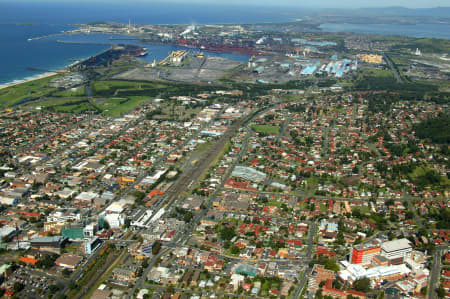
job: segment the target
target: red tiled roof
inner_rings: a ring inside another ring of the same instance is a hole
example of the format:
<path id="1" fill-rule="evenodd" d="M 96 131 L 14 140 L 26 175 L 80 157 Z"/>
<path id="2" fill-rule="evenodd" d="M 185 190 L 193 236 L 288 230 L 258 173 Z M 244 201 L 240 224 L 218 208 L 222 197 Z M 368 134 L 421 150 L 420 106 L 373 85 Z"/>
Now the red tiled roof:
<path id="1" fill-rule="evenodd" d="M 33 258 L 26 257 L 22 257 L 18 260 L 26 264 L 36 265 L 34 264 L 36 264 L 38 260 Z"/>

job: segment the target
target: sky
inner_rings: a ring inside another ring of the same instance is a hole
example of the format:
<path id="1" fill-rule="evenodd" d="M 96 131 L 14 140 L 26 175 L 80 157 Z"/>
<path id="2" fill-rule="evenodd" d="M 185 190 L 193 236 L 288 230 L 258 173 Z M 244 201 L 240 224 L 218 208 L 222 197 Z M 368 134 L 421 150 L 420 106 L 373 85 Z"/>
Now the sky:
<path id="1" fill-rule="evenodd" d="M 155 1 L 151 0 L 76 0 L 9 0 L 0 0 L 0 3 L 17 2 L 31 2 L 35 3 L 44 2 L 56 3 L 67 2 L 84 2 L 91 3 L 96 2 L 128 4 L 132 5 L 134 3 L 146 3 L 150 4 L 155 3 L 181 3 L 186 4 L 190 3 L 201 4 L 232 5 L 244 5 L 271 6 L 289 6 L 315 8 L 359 8 L 374 7 L 401 6 L 411 8 L 429 8 L 441 6 L 450 6 L 450 0 L 302 0 L 244 0 L 246 1 L 238 0 L 167 0 L 163 1 L 159 0 Z"/>

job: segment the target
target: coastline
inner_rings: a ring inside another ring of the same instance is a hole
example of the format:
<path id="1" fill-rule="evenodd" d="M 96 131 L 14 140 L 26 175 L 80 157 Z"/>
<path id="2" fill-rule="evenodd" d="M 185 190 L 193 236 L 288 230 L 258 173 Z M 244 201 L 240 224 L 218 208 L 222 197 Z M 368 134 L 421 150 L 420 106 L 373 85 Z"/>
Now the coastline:
<path id="1" fill-rule="evenodd" d="M 7 88 L 25 83 L 27 83 L 38 80 L 53 76 L 54 76 L 64 71 L 64 69 L 62 70 L 57 72 L 45 73 L 29 79 L 18 80 L 15 82 L 8 83 L 0 85 L 0 90 L 6 89 Z"/>

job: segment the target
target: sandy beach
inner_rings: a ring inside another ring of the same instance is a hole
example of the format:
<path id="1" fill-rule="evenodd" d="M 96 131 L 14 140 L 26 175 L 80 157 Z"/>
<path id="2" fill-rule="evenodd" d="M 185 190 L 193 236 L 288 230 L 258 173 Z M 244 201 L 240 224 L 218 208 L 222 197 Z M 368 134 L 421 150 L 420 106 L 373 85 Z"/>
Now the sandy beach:
<path id="1" fill-rule="evenodd" d="M 53 72 L 51 73 L 46 73 L 37 77 L 27 80 L 25 80 L 18 82 L 8 84 L 0 85 L 0 90 L 13 86 L 19 85 L 25 83 L 26 83 L 37 80 L 53 76 L 58 74 L 57 72 Z"/>

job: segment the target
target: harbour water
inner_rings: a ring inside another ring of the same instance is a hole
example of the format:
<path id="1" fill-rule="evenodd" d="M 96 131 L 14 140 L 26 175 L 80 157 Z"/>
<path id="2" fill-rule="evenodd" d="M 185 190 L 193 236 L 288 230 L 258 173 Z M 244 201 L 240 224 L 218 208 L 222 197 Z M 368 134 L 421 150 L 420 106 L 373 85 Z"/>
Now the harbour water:
<path id="1" fill-rule="evenodd" d="M 295 20 L 301 15 L 302 11 L 279 7 L 251 7 L 241 6 L 235 7 L 227 6 L 191 4 L 149 4 L 145 7 L 123 4 L 107 5 L 99 3 L 81 2 L 77 4 L 67 2 L 16 2 L 12 0 L 0 1 L 0 86 L 6 84 L 25 80 L 40 76 L 47 71 L 59 70 L 71 64 L 75 60 L 86 58 L 108 48 L 112 42 L 116 43 L 121 41 L 109 41 L 109 35 L 64 35 L 30 41 L 27 40 L 34 37 L 60 33 L 78 27 L 74 24 L 86 23 L 94 21 L 111 21 L 127 23 L 130 16 L 133 23 L 140 24 L 196 24 L 286 22 Z M 439 24 L 422 24 L 425 26 L 393 25 L 378 24 L 374 26 L 369 25 L 337 24 L 323 24 L 322 30 L 331 32 L 348 31 L 364 33 L 391 34 L 397 34 L 412 36 L 426 36 L 450 38 L 450 32 L 449 25 Z M 181 48 L 173 45 L 141 45 L 148 48 L 149 55 L 143 59 L 150 62 L 154 59 L 162 59 L 168 52 Z M 224 56 L 237 61 L 245 61 L 249 58 L 244 55 L 225 53 L 215 53 L 205 52 L 206 55 Z M 73 41 L 81 43 L 58 43 L 57 40 Z M 43 71 L 32 71 L 26 68 L 32 66 Z M 132 41 L 123 41 L 127 43 L 136 43 Z"/>
<path id="2" fill-rule="evenodd" d="M 11 36 L 9 44 L 14 46 L 2 49 L 0 49 L 2 64 L 2 72 L 0 72 L 0 85 L 14 83 L 31 79 L 42 75 L 46 72 L 51 72 L 59 70 L 75 62 L 94 55 L 109 48 L 114 44 L 124 43 L 129 44 L 135 44 L 147 48 L 148 55 L 138 59 L 144 60 L 149 63 L 156 59 L 158 61 L 163 59 L 171 52 L 175 50 L 185 49 L 190 50 L 195 52 L 200 50 L 182 47 L 174 45 L 158 44 L 147 44 L 141 43 L 137 40 L 132 40 L 125 36 L 100 34 L 80 34 L 76 35 L 63 35 L 29 41 L 23 42 L 18 36 Z M 232 60 L 246 62 L 250 56 L 231 53 L 216 53 L 205 51 L 201 51 L 207 56 L 216 56 L 225 57 Z M 26 32 L 29 26 L 19 26 Z M 30 37 L 33 35 L 25 35 L 25 41 Z M 37 70 L 30 70 L 29 67 L 35 68 Z M 0 30 L 6 26 L 0 25 Z M 10 60 L 5 58 L 10 56 Z M 14 28 L 17 32 L 18 28 Z"/>
<path id="3" fill-rule="evenodd" d="M 73 63 L 70 59 L 82 59 L 93 55 L 105 49 L 105 46 L 95 45 L 83 45 L 75 44 L 67 45 L 59 44 L 53 39 L 42 39 L 28 42 L 27 39 L 33 37 L 70 29 L 70 26 L 54 25 L 24 25 L 2 24 L 0 27 L 0 37 L 2 46 L 0 48 L 0 85 L 10 83 L 14 83 L 40 76 L 44 73 L 61 69 Z M 28 67 L 34 67 L 40 69 L 40 71 L 33 71 L 28 69 Z"/>
<path id="4" fill-rule="evenodd" d="M 190 48 L 175 45 L 163 44 L 152 44 L 142 43 L 132 37 L 117 35 L 95 34 L 79 34 L 75 35 L 67 35 L 49 38 L 69 45 L 76 43 L 84 45 L 90 45 L 95 44 L 104 45 L 107 49 L 111 45 L 121 43 L 132 44 L 147 48 L 148 55 L 139 59 L 149 62 L 153 62 L 156 58 L 157 61 L 164 59 L 171 52 L 177 50 L 190 50 L 194 52 L 200 51 L 200 49 Z M 246 55 L 231 53 L 221 53 L 205 51 L 201 51 L 207 56 L 215 56 L 224 57 L 236 61 L 247 62 L 250 57 Z"/>
<path id="5" fill-rule="evenodd" d="M 366 34 L 393 35 L 413 37 L 419 38 L 426 37 L 450 39 L 450 24 L 417 24 L 411 25 L 389 24 L 361 24 L 339 23 L 325 23 L 320 25 L 320 29 L 324 32 L 348 32 Z"/>
<path id="6" fill-rule="evenodd" d="M 191 24 L 276 22 L 293 20 L 296 16 L 286 9 L 243 7 L 236 8 L 213 5 L 154 4 L 144 7 L 122 4 L 108 5 L 96 3 L 50 3 L 16 2 L 8 0 L 0 3 L 0 58 L 0 86 L 30 79 L 43 75 L 44 71 L 30 71 L 28 66 L 50 71 L 59 70 L 71 64 L 74 60 L 86 58 L 108 48 L 111 43 L 108 36 L 88 35 L 72 36 L 60 36 L 30 41 L 29 38 L 59 33 L 63 31 L 76 28 L 75 24 L 86 23 L 94 21 L 114 21 L 128 24 L 129 16 L 135 24 Z M 165 57 L 167 53 L 180 47 L 168 45 L 143 45 L 148 48 L 149 55 L 143 58 L 148 61 Z M 248 60 L 248 56 L 225 53 L 213 53 L 205 52 L 206 55 L 224 56 L 234 60 L 243 61 Z M 80 41 L 88 42 L 84 44 L 70 43 L 57 43 L 57 40 Z M 112 41 L 117 43 L 122 41 Z"/>

